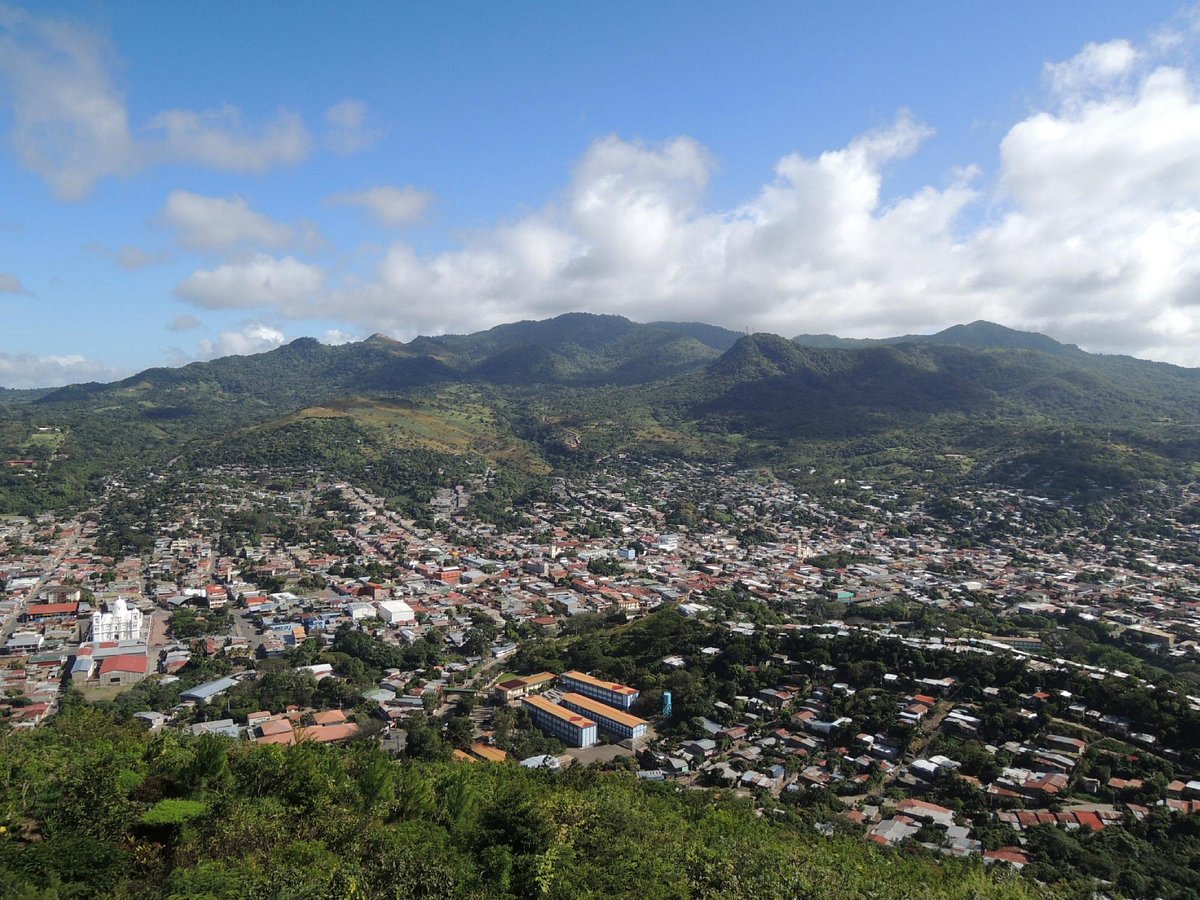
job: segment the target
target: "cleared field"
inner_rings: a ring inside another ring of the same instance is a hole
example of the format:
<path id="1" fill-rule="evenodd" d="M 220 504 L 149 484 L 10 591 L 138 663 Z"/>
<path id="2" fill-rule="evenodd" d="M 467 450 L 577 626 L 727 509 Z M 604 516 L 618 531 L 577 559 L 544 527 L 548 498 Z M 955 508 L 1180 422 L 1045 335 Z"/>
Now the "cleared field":
<path id="1" fill-rule="evenodd" d="M 496 417 L 492 409 L 469 391 L 460 389 L 447 391 L 432 397 L 413 400 L 391 400 L 351 397 L 305 408 L 260 428 L 277 428 L 307 419 L 348 418 L 383 435 L 386 444 L 399 449 L 425 449 L 454 454 L 473 452 L 493 461 L 515 463 L 533 471 L 548 471 L 548 467 L 530 445 L 512 435 Z"/>

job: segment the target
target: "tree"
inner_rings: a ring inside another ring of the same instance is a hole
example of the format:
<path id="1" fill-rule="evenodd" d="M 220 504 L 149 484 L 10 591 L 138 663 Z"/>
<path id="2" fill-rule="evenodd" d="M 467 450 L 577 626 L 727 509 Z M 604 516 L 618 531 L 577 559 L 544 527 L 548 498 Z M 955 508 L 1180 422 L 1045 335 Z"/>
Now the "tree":
<path id="1" fill-rule="evenodd" d="M 474 740 L 475 732 L 474 725 L 469 718 L 462 716 L 454 716 L 446 723 L 446 740 L 453 747 L 464 750 L 468 748 Z"/>
<path id="2" fill-rule="evenodd" d="M 401 819 L 424 820 L 431 818 L 436 813 L 436 802 L 429 782 L 414 766 L 405 766 L 400 769 L 396 782 L 396 798 L 395 815 Z"/>
<path id="3" fill-rule="evenodd" d="M 184 773 L 185 783 L 193 790 L 204 788 L 219 789 L 225 786 L 231 779 L 228 754 L 228 739 L 214 734 L 204 734 L 199 737 L 192 750 L 192 758 Z"/>
<path id="4" fill-rule="evenodd" d="M 364 811 L 385 817 L 389 816 L 395 803 L 396 793 L 394 774 L 396 766 L 381 752 L 373 748 L 361 762 L 356 778 L 359 791 L 361 806 Z"/>

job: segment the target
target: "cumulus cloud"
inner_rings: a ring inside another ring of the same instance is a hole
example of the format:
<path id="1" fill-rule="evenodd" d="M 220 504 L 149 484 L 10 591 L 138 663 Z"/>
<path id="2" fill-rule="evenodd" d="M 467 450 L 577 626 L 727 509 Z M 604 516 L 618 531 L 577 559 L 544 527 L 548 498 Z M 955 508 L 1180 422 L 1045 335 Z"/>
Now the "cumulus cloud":
<path id="1" fill-rule="evenodd" d="M 199 343 L 199 356 L 202 360 L 234 355 L 244 355 L 258 353 L 273 349 L 285 343 L 287 339 L 283 333 L 277 329 L 261 322 L 251 321 L 242 324 L 239 329 L 221 331 L 216 339 L 204 339 Z"/>
<path id="2" fill-rule="evenodd" d="M 819 318 L 845 326 L 848 318 L 874 318 L 903 278 L 926 280 L 930 273 L 908 276 L 905 253 L 948 253 L 957 214 L 978 195 L 965 181 L 923 191 L 884 208 L 880 200 L 884 167 L 914 152 L 932 131 L 904 112 L 890 125 L 864 134 L 845 147 L 814 158 L 792 155 L 779 161 L 774 179 L 743 205 L 724 211 L 706 211 L 703 200 L 715 161 L 699 143 L 683 136 L 655 146 L 608 137 L 596 142 L 577 165 L 560 203 L 471 237 L 461 249 L 424 257 L 400 241 L 387 250 L 372 281 L 338 285 L 330 291 L 326 311 L 365 326 L 410 334 L 416 330 L 455 330 L 575 309 L 615 312 L 634 317 L 700 319 L 786 331 Z"/>
<path id="3" fill-rule="evenodd" d="M 226 251 L 242 246 L 281 248 L 292 243 L 294 234 L 290 227 L 252 209 L 245 200 L 237 196 L 226 198 L 205 196 L 177 189 L 169 195 L 159 218 L 174 231 L 176 238 L 181 245 L 189 249 L 209 251 Z"/>
<path id="4" fill-rule="evenodd" d="M 0 294 L 28 295 L 29 293 L 23 285 L 18 277 L 9 273 L 0 273 Z"/>
<path id="5" fill-rule="evenodd" d="M 392 186 L 376 186 L 363 191 L 334 194 L 325 200 L 328 205 L 344 205 L 362 207 L 380 226 L 393 228 L 414 223 L 421 219 L 432 200 L 431 194 L 411 186 L 398 187 Z"/>
<path id="6" fill-rule="evenodd" d="M 383 130 L 371 124 L 367 106 L 364 102 L 352 99 L 345 99 L 327 110 L 325 114 L 326 130 L 325 137 L 326 145 L 337 154 L 350 155 L 368 149 L 376 144 L 383 136 Z"/>
<path id="7" fill-rule="evenodd" d="M 229 262 L 210 270 L 197 270 L 174 289 L 177 296 L 200 307 L 211 309 L 224 309 L 254 307 L 273 307 L 293 315 L 301 311 L 309 311 L 320 298 L 324 277 L 321 268 L 300 261 L 291 256 L 279 258 L 259 253 L 248 259 Z"/>
<path id="8" fill-rule="evenodd" d="M 1052 90 L 1069 101 L 1073 101 L 1095 88 L 1104 88 L 1121 79 L 1129 73 L 1142 55 L 1129 40 L 1118 39 L 1101 44 L 1089 43 L 1074 57 L 1066 61 L 1045 64 L 1044 72 Z"/>
<path id="9" fill-rule="evenodd" d="M 196 329 L 202 324 L 198 318 L 188 314 L 180 314 L 172 319 L 166 326 L 169 331 L 176 332 L 181 332 Z"/>
<path id="10" fill-rule="evenodd" d="M 81 355 L 42 355 L 0 353 L 0 385 L 11 388 L 40 388 L 92 381 L 108 382 L 128 375 L 130 370 L 112 366 Z"/>
<path id="11" fill-rule="evenodd" d="M 77 200 L 86 196 L 97 181 L 110 176 L 128 176 L 154 165 L 172 162 L 193 163 L 227 171 L 258 172 L 277 165 L 297 163 L 307 155 L 312 140 L 300 116 L 283 109 L 261 126 L 248 125 L 237 108 L 228 105 L 208 111 L 165 110 L 152 117 L 142 130 L 131 128 L 126 100 L 110 75 L 115 64 L 113 51 L 101 36 L 74 23 L 34 15 L 7 5 L 0 5 L 0 83 L 6 87 L 12 103 L 12 141 L 23 165 L 41 176 L 61 199 Z"/>
<path id="12" fill-rule="evenodd" d="M 98 243 L 91 243 L 85 248 L 106 257 L 113 261 L 122 269 L 128 271 L 135 271 L 168 262 L 172 259 L 171 253 L 165 250 L 155 251 L 148 251 L 132 245 L 123 245 L 117 248 L 111 248 Z"/>
<path id="13" fill-rule="evenodd" d="M 294 258 L 262 255 L 195 273 L 176 289 L 181 298 L 208 308 L 252 308 L 294 319 L 334 320 L 349 330 L 412 334 L 464 330 L 573 310 L 619 313 L 635 319 L 698 320 L 783 333 L 826 331 L 861 336 L 927 331 L 980 318 L 1043 331 L 1094 350 L 1130 352 L 1178 362 L 1200 363 L 1200 117 L 1195 74 L 1161 55 L 1171 43 L 1157 39 L 1143 47 L 1119 41 L 1085 47 L 1076 58 L 1047 67 L 1047 99 L 1003 136 L 995 173 L 964 164 L 945 181 L 886 199 L 885 180 L 893 164 L 920 151 L 934 130 L 907 112 L 820 155 L 791 154 L 780 159 L 766 182 L 739 204 L 715 210 L 705 200 L 716 162 L 702 145 L 687 136 L 652 144 L 609 136 L 596 141 L 580 159 L 553 203 L 469 235 L 453 249 L 423 254 L 401 240 L 383 250 L 370 271 L 338 274 Z"/>

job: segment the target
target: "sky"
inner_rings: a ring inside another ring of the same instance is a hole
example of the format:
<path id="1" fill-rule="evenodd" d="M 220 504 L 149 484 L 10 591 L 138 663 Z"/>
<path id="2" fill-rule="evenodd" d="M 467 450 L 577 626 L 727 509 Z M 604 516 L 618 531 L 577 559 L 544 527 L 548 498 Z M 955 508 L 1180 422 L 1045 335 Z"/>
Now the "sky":
<path id="1" fill-rule="evenodd" d="M 927 332 L 980 319 L 1044 333 L 1087 349 L 1200 366 L 1200 8 L 1161 2 L 860 3 L 502 3 L 408 4 L 54 2 L 0 3 L 0 386 L 35 387 L 121 377 L 144 368 L 267 350 L 303 335 L 336 344 L 381 332 L 403 340 L 576 311 L 622 314 L 636 321 L 701 321 L 741 330 L 871 337 Z"/>

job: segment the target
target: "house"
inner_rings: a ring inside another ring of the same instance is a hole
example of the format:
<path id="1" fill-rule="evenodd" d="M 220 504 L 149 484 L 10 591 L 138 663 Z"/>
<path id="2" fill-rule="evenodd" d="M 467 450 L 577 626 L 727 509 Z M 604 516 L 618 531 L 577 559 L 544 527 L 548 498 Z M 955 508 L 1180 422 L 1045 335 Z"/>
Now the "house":
<path id="1" fill-rule="evenodd" d="M 272 718 L 272 714 L 267 711 L 259 711 L 247 714 L 247 725 L 252 729 Z"/>
<path id="2" fill-rule="evenodd" d="M 220 734 L 235 738 L 240 738 L 241 729 L 229 718 L 193 724 L 188 730 L 194 735 L 211 734 Z"/>
<path id="3" fill-rule="evenodd" d="M 146 727 L 149 731 L 159 731 L 166 724 L 167 718 L 164 714 L 154 711 L 144 711 L 133 714 L 133 718 L 137 720 Z"/>
<path id="4" fill-rule="evenodd" d="M 916 819 L 924 820 L 943 827 L 949 827 L 954 825 L 954 811 L 938 805 L 914 799 L 906 799 L 899 802 L 896 807 L 898 813 Z"/>
<path id="5" fill-rule="evenodd" d="M 682 745 L 680 751 L 696 760 L 707 759 L 716 753 L 718 746 L 715 740 L 707 738 L 691 741 Z"/>

